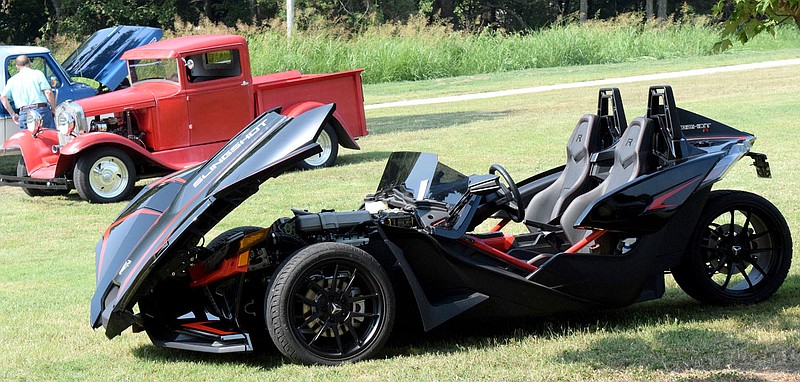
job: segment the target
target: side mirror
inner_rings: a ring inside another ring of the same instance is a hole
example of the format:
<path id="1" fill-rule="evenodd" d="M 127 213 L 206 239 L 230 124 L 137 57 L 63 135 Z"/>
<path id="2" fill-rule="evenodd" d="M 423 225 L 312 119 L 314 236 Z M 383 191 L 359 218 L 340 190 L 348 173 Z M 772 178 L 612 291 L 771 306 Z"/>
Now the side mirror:
<path id="1" fill-rule="evenodd" d="M 52 88 L 58 88 L 60 85 L 60 83 L 57 77 L 55 76 L 51 76 L 50 79 L 50 84 Z"/>

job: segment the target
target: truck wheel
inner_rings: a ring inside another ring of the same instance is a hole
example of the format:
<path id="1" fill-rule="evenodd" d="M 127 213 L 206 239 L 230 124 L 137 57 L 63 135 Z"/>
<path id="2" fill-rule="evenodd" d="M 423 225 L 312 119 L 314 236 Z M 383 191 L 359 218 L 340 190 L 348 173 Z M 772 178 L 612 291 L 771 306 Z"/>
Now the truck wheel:
<path id="1" fill-rule="evenodd" d="M 293 254 L 276 270 L 265 299 L 265 318 L 269 335 L 279 351 L 292 361 L 307 364 L 335 365 L 345 362 L 354 362 L 374 355 L 383 345 L 391 333 L 395 315 L 395 296 L 388 276 L 375 258 L 362 250 L 346 244 L 328 242 L 311 245 Z"/>
<path id="2" fill-rule="evenodd" d="M 672 269 L 675 280 L 686 293 L 702 302 L 718 305 L 746 304 L 760 302 L 775 293 L 785 280 L 791 264 L 792 242 L 790 231 L 785 219 L 774 205 L 762 197 L 748 192 L 723 190 L 711 192 L 680 265 Z"/>
<path id="3" fill-rule="evenodd" d="M 81 156 L 77 161 L 74 172 L 74 180 L 77 191 L 82 198 L 92 203 L 110 203 L 120 201 L 129 195 L 133 188 L 136 178 L 136 172 L 131 158 L 124 152 L 115 148 L 106 147 L 91 151 Z"/>
<path id="4" fill-rule="evenodd" d="M 64 195 L 68 194 L 69 190 L 47 190 L 22 187 L 22 189 L 27 195 L 31 197 L 44 196 L 51 196 Z M 29 176 L 25 163 L 23 158 L 20 158 L 16 170 L 16 175 L 19 177 L 25 177 Z"/>
<path id="5" fill-rule="evenodd" d="M 322 147 L 322 152 L 306 159 L 298 165 L 299 168 L 308 170 L 331 166 L 335 163 L 338 153 L 338 137 L 333 127 L 330 123 L 326 123 L 321 132 L 316 142 Z"/>

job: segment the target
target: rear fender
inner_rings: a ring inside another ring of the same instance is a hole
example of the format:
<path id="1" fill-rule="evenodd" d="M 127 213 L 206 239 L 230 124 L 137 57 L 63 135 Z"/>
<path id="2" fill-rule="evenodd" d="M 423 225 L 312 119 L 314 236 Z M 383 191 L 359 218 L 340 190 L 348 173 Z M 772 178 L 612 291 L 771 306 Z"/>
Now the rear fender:
<path id="1" fill-rule="evenodd" d="M 360 147 L 352 136 L 348 132 L 348 130 L 344 124 L 344 120 L 338 111 L 334 111 L 332 118 L 328 120 L 336 132 L 340 146 L 350 149 L 360 149 Z M 296 117 L 304 112 L 323 105 L 323 103 L 311 101 L 307 101 L 292 105 L 283 109 L 282 114 L 291 117 Z"/>
<path id="2" fill-rule="evenodd" d="M 589 205 L 577 221 L 576 227 L 588 229 L 605 229 L 637 235 L 654 233 L 662 228 L 674 214 L 704 182 L 703 181 L 723 155 L 722 153 L 714 153 L 695 158 L 658 172 L 640 177 L 602 196 Z"/>

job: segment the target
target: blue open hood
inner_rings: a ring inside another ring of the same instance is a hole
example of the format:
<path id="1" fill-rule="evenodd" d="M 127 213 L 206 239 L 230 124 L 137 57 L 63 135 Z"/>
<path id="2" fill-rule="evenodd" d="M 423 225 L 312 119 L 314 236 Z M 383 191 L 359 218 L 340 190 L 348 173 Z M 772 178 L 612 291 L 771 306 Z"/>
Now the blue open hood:
<path id="1" fill-rule="evenodd" d="M 128 50 L 160 40 L 163 34 L 161 29 L 151 27 L 129 26 L 117 26 L 100 30 L 95 33 L 64 61 L 62 65 L 70 76 L 93 79 L 110 90 L 115 90 L 127 76 L 127 69 L 125 61 L 120 60 L 121 55 Z"/>
<path id="2" fill-rule="evenodd" d="M 91 302 L 91 322 L 93 327 L 105 326 L 107 337 L 112 338 L 136 322 L 131 308 L 137 301 L 137 293 L 152 287 L 163 273 L 173 271 L 168 266 L 188 261 L 188 251 L 172 250 L 194 245 L 229 212 L 258 190 L 259 184 L 272 177 L 276 177 L 308 157 L 322 151 L 316 140 L 324 123 L 334 110 L 334 104 L 329 104 L 308 111 L 293 119 L 273 112 L 263 114 L 233 138 L 205 163 L 168 176 L 145 187 L 129 204 L 116 220 L 105 232 L 96 248 L 97 288 Z"/>

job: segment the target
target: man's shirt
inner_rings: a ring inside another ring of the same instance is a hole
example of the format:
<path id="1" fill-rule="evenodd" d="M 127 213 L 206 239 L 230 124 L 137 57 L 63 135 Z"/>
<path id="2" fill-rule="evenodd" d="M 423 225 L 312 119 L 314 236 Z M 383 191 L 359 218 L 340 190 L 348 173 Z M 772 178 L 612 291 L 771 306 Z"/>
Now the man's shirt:
<path id="1" fill-rule="evenodd" d="M 41 71 L 28 68 L 21 68 L 20 72 L 10 78 L 1 94 L 11 99 L 17 108 L 39 103 L 47 103 L 47 99 L 43 92 L 52 88 Z"/>

